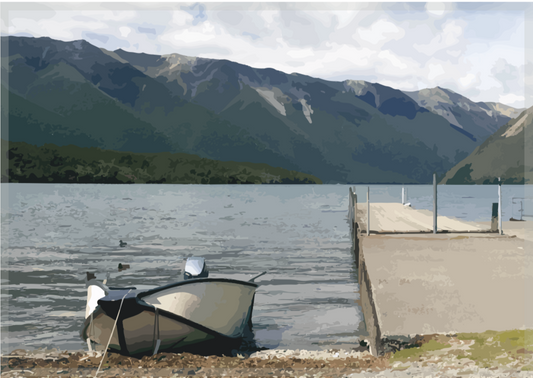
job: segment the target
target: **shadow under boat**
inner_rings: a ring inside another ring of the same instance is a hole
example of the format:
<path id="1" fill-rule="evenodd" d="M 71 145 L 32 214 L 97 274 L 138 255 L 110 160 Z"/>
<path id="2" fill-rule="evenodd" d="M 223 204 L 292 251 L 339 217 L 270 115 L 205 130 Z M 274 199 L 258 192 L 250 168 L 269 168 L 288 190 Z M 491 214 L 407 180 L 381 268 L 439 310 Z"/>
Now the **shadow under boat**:
<path id="1" fill-rule="evenodd" d="M 88 281 L 86 317 L 81 334 L 82 338 L 87 341 L 91 348 L 91 341 L 105 346 L 112 351 L 131 356 L 153 355 L 162 352 L 187 352 L 207 355 L 212 354 L 229 354 L 233 349 L 238 349 L 244 340 L 248 343 L 253 339 L 252 326 L 252 315 L 255 293 L 258 285 L 252 281 L 267 272 L 264 272 L 248 281 L 220 278 L 209 278 L 204 258 L 188 258 L 184 273 L 184 280 L 149 290 L 137 290 L 133 288 L 111 288 L 95 280 Z"/>

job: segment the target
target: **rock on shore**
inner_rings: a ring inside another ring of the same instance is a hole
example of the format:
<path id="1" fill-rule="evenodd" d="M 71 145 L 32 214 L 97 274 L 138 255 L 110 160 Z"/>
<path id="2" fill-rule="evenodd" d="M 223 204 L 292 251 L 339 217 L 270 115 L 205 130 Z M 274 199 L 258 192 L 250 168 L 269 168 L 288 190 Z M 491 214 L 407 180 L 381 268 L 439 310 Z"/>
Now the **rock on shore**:
<path id="1" fill-rule="evenodd" d="M 108 352 L 60 352 L 56 350 L 41 350 L 30 352 L 22 350 L 16 350 L 1 359 L 2 377 L 95 377 L 98 371 L 98 377 L 180 377 L 191 376 L 214 377 L 403 377 L 533 377 L 533 347 L 530 342 L 530 331 L 516 331 L 498 332 L 489 331 L 479 334 L 447 335 L 427 335 L 413 338 L 411 343 L 395 344 L 391 340 L 389 353 L 376 358 L 364 349 L 312 351 L 302 350 L 269 350 L 256 352 L 249 356 L 204 356 L 187 353 L 163 353 L 138 359 Z"/>

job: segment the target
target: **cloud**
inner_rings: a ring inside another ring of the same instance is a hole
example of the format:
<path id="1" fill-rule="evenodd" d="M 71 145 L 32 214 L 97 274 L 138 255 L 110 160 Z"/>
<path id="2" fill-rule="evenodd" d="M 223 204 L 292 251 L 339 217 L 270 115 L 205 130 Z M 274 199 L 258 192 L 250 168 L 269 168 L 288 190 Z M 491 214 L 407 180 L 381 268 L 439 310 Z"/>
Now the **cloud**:
<path id="1" fill-rule="evenodd" d="M 460 25 L 462 22 L 454 20 L 448 22 L 444 25 L 443 30 L 432 38 L 427 44 L 414 44 L 415 49 L 420 52 L 428 56 L 433 56 L 437 52 L 441 50 L 449 49 L 461 43 L 467 42 L 461 39 L 463 32 L 463 27 Z"/>
<path id="2" fill-rule="evenodd" d="M 105 5 L 95 5 L 85 11 L 82 5 L 67 4 L 8 11 L 9 18 L 2 25 L 2 30 L 11 34 L 24 34 L 39 37 L 45 36 L 62 40 L 86 39 L 97 46 L 111 50 L 126 48 L 130 51 L 154 54 L 179 54 L 217 59 L 227 59 L 258 68 L 272 68 L 287 72 L 295 72 L 331 80 L 353 79 L 379 82 L 399 89 L 410 90 L 443 86 L 470 97 L 475 101 L 498 101 L 502 98 L 518 101 L 524 90 L 524 58 L 525 32 L 524 5 L 439 3 L 252 3 L 132 4 L 119 5 L 112 10 L 105 9 Z"/>
<path id="3" fill-rule="evenodd" d="M 469 73 L 464 76 L 463 76 L 458 79 L 459 83 L 462 87 L 467 88 L 477 81 L 478 81 L 478 77 L 474 74 L 473 73 Z"/>
<path id="4" fill-rule="evenodd" d="M 500 95 L 499 98 L 499 102 L 510 105 L 515 107 L 520 108 L 524 106 L 523 104 L 525 100 L 525 97 L 521 95 L 513 94 L 507 94 L 505 95 Z"/>
<path id="5" fill-rule="evenodd" d="M 405 33 L 403 30 L 393 23 L 384 19 L 381 19 L 376 22 L 369 28 L 362 28 L 357 30 L 357 35 L 364 41 L 368 42 L 373 45 L 376 45 L 381 42 L 393 39 L 397 40 L 403 37 Z"/>
<path id="6" fill-rule="evenodd" d="M 521 89 L 521 86 L 523 75 L 520 71 L 519 67 L 509 64 L 505 58 L 499 58 L 494 65 L 491 71 L 495 79 L 497 79 L 501 84 L 505 93 L 517 91 Z"/>
<path id="7" fill-rule="evenodd" d="M 430 2 L 426 3 L 425 7 L 428 13 L 430 13 L 435 16 L 443 16 L 446 10 L 446 3 L 433 2 Z"/>
<path id="8" fill-rule="evenodd" d="M 445 73 L 445 71 L 442 65 L 440 64 L 429 64 L 429 68 L 428 79 L 432 81 L 440 76 L 444 75 Z"/>
<path id="9" fill-rule="evenodd" d="M 155 28 L 150 28 L 138 26 L 137 29 L 140 33 L 151 34 L 156 34 L 156 32 Z"/>
<path id="10" fill-rule="evenodd" d="M 119 28 L 120 33 L 122 38 L 127 38 L 130 33 L 131 33 L 132 29 L 126 26 L 123 26 Z"/>

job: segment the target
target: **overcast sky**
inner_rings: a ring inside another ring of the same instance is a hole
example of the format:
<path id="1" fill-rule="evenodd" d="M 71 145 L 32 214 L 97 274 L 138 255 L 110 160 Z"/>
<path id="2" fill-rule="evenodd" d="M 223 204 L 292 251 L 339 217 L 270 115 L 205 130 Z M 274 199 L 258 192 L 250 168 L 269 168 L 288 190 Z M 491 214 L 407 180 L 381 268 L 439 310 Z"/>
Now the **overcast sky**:
<path id="1" fill-rule="evenodd" d="M 120 5 L 67 3 L 41 4 L 18 5 L 18 10 L 4 11 L 1 28 L 3 34 L 53 38 L 66 41 L 81 39 L 108 50 L 123 49 L 128 51 L 155 54 L 179 54 L 229 60 L 260 68 L 270 67 L 289 73 L 295 72 L 337 81 L 349 79 L 370 81 L 409 91 L 438 86 L 451 89 L 476 101 L 495 101 L 517 107 L 524 107 L 525 18 L 523 9 L 529 4 L 477 3 L 259 3 L 166 3 L 156 5 L 149 3 L 124 3 Z"/>

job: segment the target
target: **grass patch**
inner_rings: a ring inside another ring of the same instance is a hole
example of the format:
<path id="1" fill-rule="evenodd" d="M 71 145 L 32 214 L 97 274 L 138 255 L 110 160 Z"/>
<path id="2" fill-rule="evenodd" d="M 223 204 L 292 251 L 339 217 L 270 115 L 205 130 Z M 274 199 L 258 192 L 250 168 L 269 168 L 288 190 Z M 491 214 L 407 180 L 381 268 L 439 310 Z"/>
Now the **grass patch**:
<path id="1" fill-rule="evenodd" d="M 533 330 L 513 330 L 500 332 L 492 331 L 488 331 L 481 333 L 461 333 L 456 336 L 460 340 L 473 340 L 474 344 L 470 348 L 467 354 L 468 358 L 476 362 L 477 365 L 484 367 L 511 365 L 519 364 L 523 366 L 522 370 L 529 370 L 533 369 Z"/>

